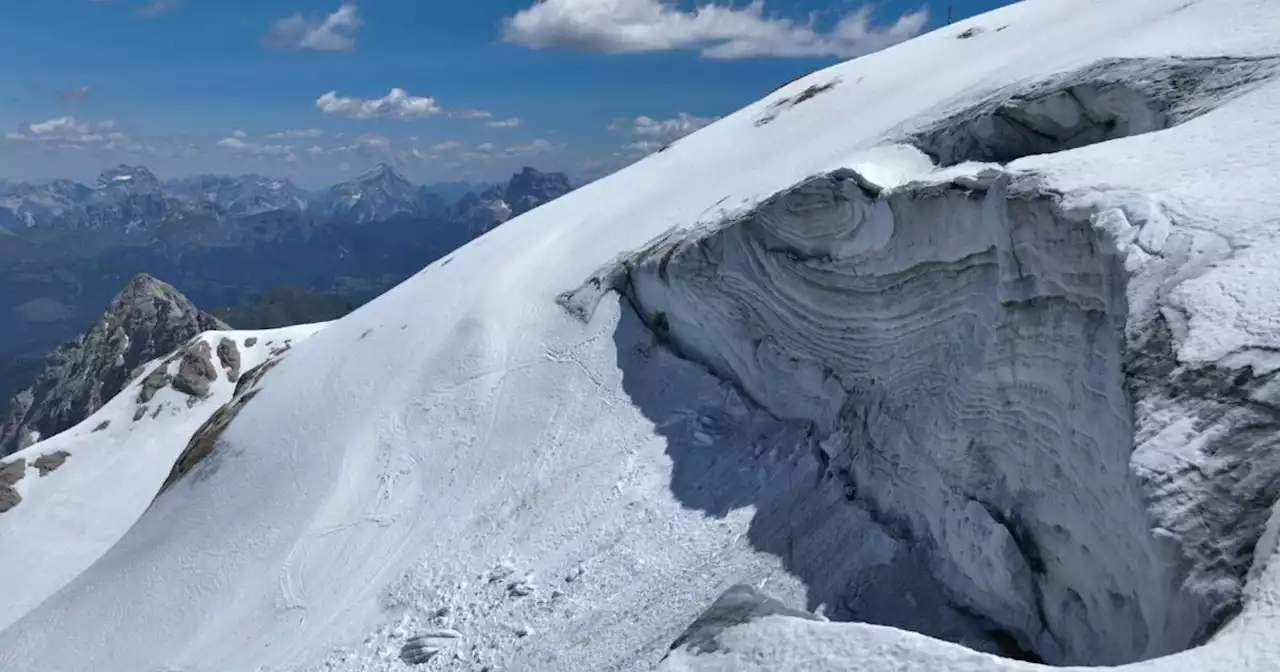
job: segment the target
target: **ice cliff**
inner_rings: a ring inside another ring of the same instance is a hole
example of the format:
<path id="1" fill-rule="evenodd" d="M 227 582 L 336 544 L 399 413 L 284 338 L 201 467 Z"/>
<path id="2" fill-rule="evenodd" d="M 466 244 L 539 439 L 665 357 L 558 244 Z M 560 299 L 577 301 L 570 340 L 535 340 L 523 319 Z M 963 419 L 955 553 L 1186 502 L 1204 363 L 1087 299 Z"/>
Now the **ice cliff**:
<path id="1" fill-rule="evenodd" d="M 728 220 L 672 233 L 603 270 L 561 302 L 575 314 L 588 315 L 600 289 L 617 289 L 667 347 L 731 384 L 774 419 L 805 423 L 822 488 L 833 488 L 921 558 L 941 585 L 947 603 L 988 639 L 978 647 L 1053 664 L 1114 664 L 1166 655 L 1202 642 L 1237 611 L 1254 548 L 1280 489 L 1276 363 L 1245 347 L 1221 363 L 1180 362 L 1173 345 L 1185 321 L 1169 288 L 1174 282 L 1231 256 L 1232 246 L 1218 235 L 1174 227 L 1158 203 L 1138 197 L 1113 206 L 1068 204 L 1035 173 L 970 163 L 937 178 L 884 187 L 852 168 L 815 176 Z M 1202 61 L 1111 61 L 993 97 L 912 137 L 932 160 L 947 165 L 974 159 L 1006 161 L 1166 128 L 1199 114 L 1275 71 L 1270 59 L 1206 59 Z M 855 620 L 876 620 L 864 609 Z"/>

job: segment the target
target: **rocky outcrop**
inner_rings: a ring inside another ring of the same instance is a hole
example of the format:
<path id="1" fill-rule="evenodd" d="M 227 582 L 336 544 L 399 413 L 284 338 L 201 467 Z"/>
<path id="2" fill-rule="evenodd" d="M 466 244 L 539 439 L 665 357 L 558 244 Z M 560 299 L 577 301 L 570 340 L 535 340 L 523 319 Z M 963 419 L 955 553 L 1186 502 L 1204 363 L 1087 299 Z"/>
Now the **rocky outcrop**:
<path id="1" fill-rule="evenodd" d="M 5 464 L 0 464 L 0 513 L 6 512 L 19 504 L 22 498 L 12 486 L 25 476 L 26 464 L 24 459 L 20 458 Z"/>
<path id="2" fill-rule="evenodd" d="M 217 372 L 211 359 L 212 355 L 212 350 L 207 342 L 201 340 L 188 345 L 182 352 L 178 373 L 171 383 L 174 389 L 195 398 L 205 398 L 209 393 L 210 384 L 217 379 Z"/>
<path id="3" fill-rule="evenodd" d="M 217 347 L 217 353 L 219 361 L 226 372 L 229 381 L 235 382 L 239 379 L 241 363 L 240 353 L 235 341 L 229 338 L 222 338 Z"/>
<path id="4" fill-rule="evenodd" d="M 148 275 L 142 274 L 133 279 L 115 298 L 101 320 L 82 335 L 59 347 L 46 358 L 44 368 L 33 385 L 17 395 L 11 403 L 8 418 L 0 429 L 0 455 L 11 453 L 28 445 L 33 437 L 46 438 L 73 426 L 96 411 L 124 388 L 136 367 L 172 351 L 203 331 L 229 328 L 224 323 L 198 309 L 175 288 Z"/>
<path id="5" fill-rule="evenodd" d="M 276 365 L 281 359 L 273 358 L 249 370 L 239 380 L 231 400 L 211 415 L 192 436 L 186 447 L 179 456 L 159 492 L 162 493 L 204 461 L 213 453 L 223 432 L 240 411 L 261 390 L 258 386 L 264 374 Z"/>
<path id="6" fill-rule="evenodd" d="M 45 476 L 62 466 L 71 454 L 64 450 L 59 450 L 52 453 L 42 455 L 33 461 L 33 465 L 39 472 L 40 476 Z"/>

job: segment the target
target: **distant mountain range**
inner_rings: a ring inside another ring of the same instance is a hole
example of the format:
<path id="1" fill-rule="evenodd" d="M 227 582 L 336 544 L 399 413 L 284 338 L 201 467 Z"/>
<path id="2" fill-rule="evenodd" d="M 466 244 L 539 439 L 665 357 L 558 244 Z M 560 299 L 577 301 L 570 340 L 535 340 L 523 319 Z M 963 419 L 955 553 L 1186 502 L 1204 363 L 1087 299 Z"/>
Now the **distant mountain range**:
<path id="1" fill-rule="evenodd" d="M 415 185 L 389 165 L 379 165 L 343 183 L 319 190 L 306 190 L 286 180 L 254 175 L 203 175 L 162 181 L 145 167 L 121 165 L 103 172 L 91 185 L 67 180 L 0 183 L 0 325 L 0 400 L 31 384 L 45 354 L 93 324 L 121 286 L 142 272 L 170 280 L 198 305 L 229 315 L 248 315 L 255 325 L 286 315 L 310 314 L 322 305 L 325 319 L 341 306 L 361 304 L 494 226 L 571 191 L 566 175 L 524 168 L 503 185 L 451 183 L 439 187 Z"/>
<path id="2" fill-rule="evenodd" d="M 199 225 L 273 212 L 297 212 L 325 220 L 362 223 L 389 219 L 399 215 L 434 216 L 454 214 L 470 222 L 479 215 L 478 204 L 497 221 L 485 221 L 487 227 L 567 193 L 572 188 L 563 173 L 543 173 L 527 166 L 506 184 L 493 186 L 447 183 L 437 191 L 431 186 L 417 186 L 387 164 L 379 164 L 351 180 L 317 191 L 308 191 L 288 181 L 251 174 L 238 176 L 204 175 L 161 181 L 145 167 L 122 165 L 104 171 L 92 186 L 62 179 L 43 182 L 0 182 L 0 226 L 19 234 L 24 230 L 95 230 L 104 228 L 126 232 L 148 231 L 171 225 Z M 479 192 L 468 190 L 454 198 L 460 186 L 482 188 Z"/>

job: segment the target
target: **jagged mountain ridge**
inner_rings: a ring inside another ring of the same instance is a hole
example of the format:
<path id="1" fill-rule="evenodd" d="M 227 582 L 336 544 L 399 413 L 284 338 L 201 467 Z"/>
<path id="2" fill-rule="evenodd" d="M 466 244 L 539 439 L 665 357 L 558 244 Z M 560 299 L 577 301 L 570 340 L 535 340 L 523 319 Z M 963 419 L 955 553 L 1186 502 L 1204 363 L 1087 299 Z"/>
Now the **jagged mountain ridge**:
<path id="1" fill-rule="evenodd" d="M 380 164 L 345 182 L 317 191 L 307 191 L 288 181 L 251 174 L 235 176 L 209 174 L 161 181 L 145 167 L 122 165 L 103 171 L 92 186 L 61 179 L 42 183 L 0 182 L 0 225 L 19 232 L 23 229 L 89 230 L 151 230 L 164 225 L 214 224 L 238 217 L 277 211 L 305 212 L 323 220 L 362 223 L 384 220 L 399 215 L 449 215 L 451 201 L 435 193 L 430 185 L 415 185 L 389 164 Z M 516 215 L 570 191 L 564 173 L 544 173 L 528 167 L 513 175 L 501 192 Z M 445 185 L 449 191 L 456 185 Z"/>
<path id="2" fill-rule="evenodd" d="M 170 191 L 190 199 L 210 203 L 230 215 L 248 215 L 281 210 L 302 210 L 306 207 L 308 192 L 289 181 L 271 178 L 255 174 L 247 174 L 236 177 L 225 175 L 206 174 L 169 180 L 164 184 Z"/>
<path id="3" fill-rule="evenodd" d="M 162 182 L 146 168 L 123 166 L 108 170 L 89 186 L 62 179 L 36 183 L 0 182 L 0 322 L 7 320 L 14 327 L 0 332 L 0 399 L 7 399 L 29 382 L 25 375 L 40 357 L 92 324 L 117 288 L 141 271 L 169 279 L 197 303 L 210 309 L 245 305 L 251 297 L 283 285 L 299 285 L 362 303 L 506 218 L 505 214 L 450 219 L 449 205 L 426 187 L 416 187 L 391 167 L 380 167 L 328 191 L 306 192 L 290 182 L 254 175 L 236 177 L 205 175 Z"/>
<path id="4" fill-rule="evenodd" d="M 547 203 L 572 191 L 568 178 L 562 173 L 544 173 L 530 167 L 525 167 L 511 178 L 505 187 L 496 185 L 479 193 L 467 192 L 450 210 L 451 218 L 464 222 L 475 231 L 483 232 L 511 218 L 525 213 L 542 204 Z"/>
<path id="5" fill-rule="evenodd" d="M 135 368 L 171 351 L 201 332 L 228 328 L 225 323 L 200 310 L 174 287 L 145 274 L 140 274 L 129 282 L 115 297 L 101 319 L 88 330 L 50 353 L 34 383 L 10 400 L 8 417 L 0 428 L 0 456 L 19 450 L 42 437 L 49 437 L 73 426 L 98 410 L 128 383 Z"/>

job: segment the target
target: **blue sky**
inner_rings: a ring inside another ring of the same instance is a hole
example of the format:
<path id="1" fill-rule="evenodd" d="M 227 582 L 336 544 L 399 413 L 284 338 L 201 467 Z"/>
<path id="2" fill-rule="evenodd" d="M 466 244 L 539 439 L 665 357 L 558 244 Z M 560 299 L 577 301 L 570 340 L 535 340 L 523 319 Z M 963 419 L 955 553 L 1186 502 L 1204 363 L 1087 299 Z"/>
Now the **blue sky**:
<path id="1" fill-rule="evenodd" d="M 889 0 L 868 6 L 836 0 L 763 0 L 695 4 L 670 0 L 353 0 L 6 0 L 0 11 L 0 81 L 0 179 L 90 178 L 109 164 L 143 163 L 164 177 L 201 172 L 259 172 L 317 185 L 340 180 L 376 162 L 389 161 L 415 180 L 497 179 L 524 164 L 566 171 L 579 180 L 615 169 L 664 143 L 751 102 L 789 79 L 944 24 L 948 0 Z M 1001 0 L 953 0 L 957 20 L 1008 3 Z"/>

